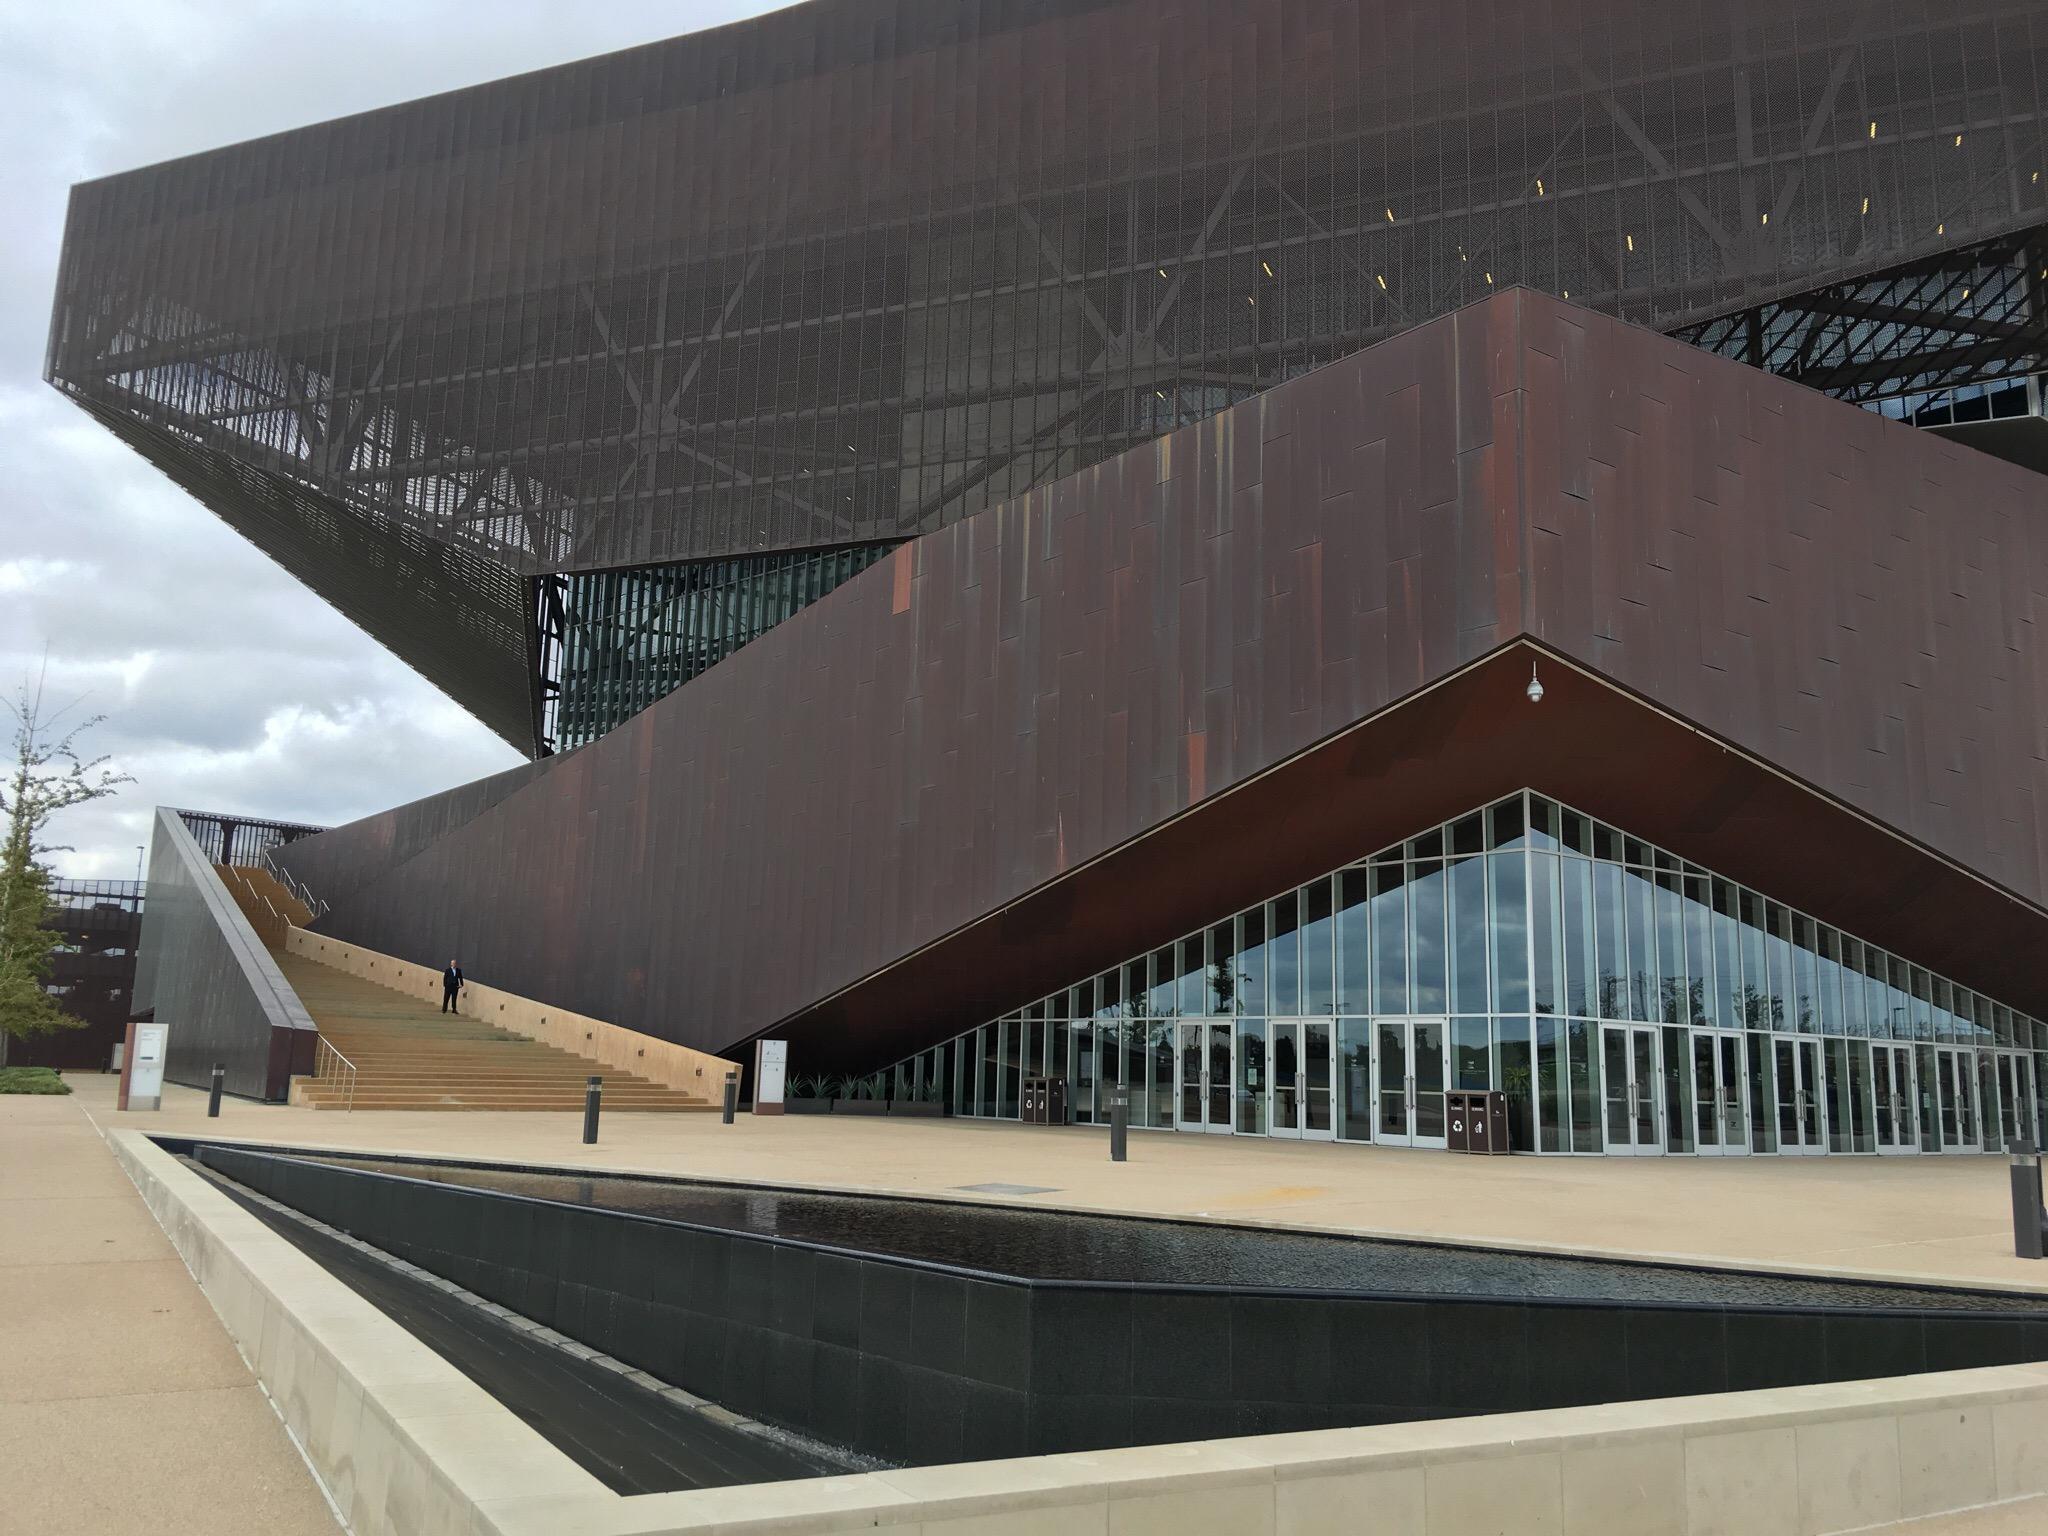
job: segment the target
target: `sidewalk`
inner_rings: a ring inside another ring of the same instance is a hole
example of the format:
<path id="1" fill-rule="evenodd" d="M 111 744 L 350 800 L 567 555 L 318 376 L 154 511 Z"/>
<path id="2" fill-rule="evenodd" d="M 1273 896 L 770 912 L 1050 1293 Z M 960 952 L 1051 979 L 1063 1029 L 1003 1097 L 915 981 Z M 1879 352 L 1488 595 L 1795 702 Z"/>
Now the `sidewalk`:
<path id="1" fill-rule="evenodd" d="M 333 1536 L 340 1528 L 305 1464 L 208 1303 L 105 1145 L 79 1097 L 0 1096 L 0 1465 L 8 1469 L 0 1532 L 14 1536 L 216 1536 L 233 1530 L 277 1536 Z"/>

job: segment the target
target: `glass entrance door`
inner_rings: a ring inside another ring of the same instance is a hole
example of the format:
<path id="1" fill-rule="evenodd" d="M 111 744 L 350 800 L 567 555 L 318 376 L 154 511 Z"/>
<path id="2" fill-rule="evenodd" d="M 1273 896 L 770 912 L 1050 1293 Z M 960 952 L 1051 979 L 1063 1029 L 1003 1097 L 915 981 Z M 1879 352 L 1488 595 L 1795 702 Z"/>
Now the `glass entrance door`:
<path id="1" fill-rule="evenodd" d="M 1994 1152 L 2003 1150 L 2004 1143 L 2000 1138 L 2001 1105 L 1997 1053 L 1981 1050 L 1977 1055 L 1979 1075 L 1979 1101 L 1978 1132 L 1983 1150 Z"/>
<path id="2" fill-rule="evenodd" d="M 1982 1115 L 1985 1125 L 1987 1151 L 2000 1152 L 2008 1150 L 2016 1139 L 2023 1136 L 2031 1141 L 2033 1136 L 2033 1094 L 2031 1064 L 2025 1056 L 2014 1052 L 1985 1053 L 1987 1086 Z M 1996 1113 L 1992 1107 L 1992 1093 L 1996 1095 Z"/>
<path id="3" fill-rule="evenodd" d="M 1976 1087 L 1972 1050 L 1940 1047 L 1936 1052 L 1936 1081 L 1940 1146 L 1943 1151 L 1978 1150 Z"/>
<path id="4" fill-rule="evenodd" d="M 1780 1154 L 1787 1155 L 1815 1155 L 1827 1152 L 1822 1102 L 1823 1083 L 1820 1040 L 1809 1037 L 1774 1036 L 1773 1040 L 1774 1068 Z"/>
<path id="5" fill-rule="evenodd" d="M 1383 1019 L 1377 1021 L 1375 1043 L 1378 1114 L 1374 1140 L 1387 1144 L 1445 1147 L 1446 1028 L 1443 1019 L 1411 1020 Z"/>
<path id="6" fill-rule="evenodd" d="M 1657 1029 L 1621 1026 L 1602 1030 L 1603 1083 L 1607 1153 L 1619 1155 L 1660 1155 L 1663 1151 L 1658 1117 Z"/>
<path id="7" fill-rule="evenodd" d="M 2001 1127 L 2005 1140 L 2000 1150 L 2008 1150 L 2015 1139 L 2023 1138 L 2032 1143 L 2036 1136 L 2033 1062 L 2025 1053 L 2014 1053 L 2000 1055 L 2002 1089 L 2007 1089 L 2001 1107 Z"/>
<path id="8" fill-rule="evenodd" d="M 1694 1031 L 1692 1040 L 1697 1151 L 1702 1155 L 1746 1155 L 1749 1151 L 1744 1103 L 1745 1079 L 1742 1062 L 1742 1036 L 1738 1033 Z"/>
<path id="9" fill-rule="evenodd" d="M 1876 1150 L 1881 1154 L 1915 1153 L 1918 1149 L 1914 1113 L 1915 1096 L 1911 1047 L 1873 1043 L 1871 1051 L 1875 1115 L 1874 1119 Z"/>
<path id="10" fill-rule="evenodd" d="M 1183 1021 L 1178 1027 L 1179 1080 L 1177 1085 L 1175 1129 L 1186 1131 L 1229 1133 L 1231 1129 L 1230 1109 L 1231 1087 L 1231 1032 L 1230 1025 Z"/>
<path id="11" fill-rule="evenodd" d="M 1269 1025 L 1268 1056 L 1271 1072 L 1269 1134 L 1278 1138 L 1333 1139 L 1334 1131 L 1331 1103 L 1332 1025 L 1324 1020 L 1274 1020 Z"/>

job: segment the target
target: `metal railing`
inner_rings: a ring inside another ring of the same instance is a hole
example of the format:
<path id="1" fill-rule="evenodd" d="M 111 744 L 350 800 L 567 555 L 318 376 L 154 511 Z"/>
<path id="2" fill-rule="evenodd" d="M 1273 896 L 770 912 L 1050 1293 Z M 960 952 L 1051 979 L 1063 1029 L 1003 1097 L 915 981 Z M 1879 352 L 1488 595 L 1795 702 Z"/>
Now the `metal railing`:
<path id="1" fill-rule="evenodd" d="M 266 852 L 262 859 L 262 866 L 288 890 L 316 919 L 325 915 L 329 909 L 328 904 L 317 898 L 304 886 L 292 876 L 288 870 L 273 862 L 270 853 Z"/>
<path id="2" fill-rule="evenodd" d="M 316 1068 L 313 1077 L 315 1085 L 332 1085 L 341 1093 L 344 1111 L 352 1111 L 357 1075 L 356 1065 L 322 1036 L 316 1054 Z"/>
<path id="3" fill-rule="evenodd" d="M 327 829 L 318 826 L 178 808 L 168 808 L 176 814 L 211 862 L 234 865 L 248 865 L 267 862 L 267 855 L 275 848 Z"/>

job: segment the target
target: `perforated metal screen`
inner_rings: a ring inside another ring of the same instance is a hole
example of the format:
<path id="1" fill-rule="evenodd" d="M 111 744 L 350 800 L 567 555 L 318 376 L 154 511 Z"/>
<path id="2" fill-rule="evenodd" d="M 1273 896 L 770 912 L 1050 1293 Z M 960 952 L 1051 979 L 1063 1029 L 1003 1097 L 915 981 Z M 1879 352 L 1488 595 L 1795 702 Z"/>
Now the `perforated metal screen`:
<path id="1" fill-rule="evenodd" d="M 242 476 L 180 474 L 226 516 L 510 739 L 532 748 L 540 725 L 530 601 L 501 578 L 883 542 L 936 528 L 1510 283 L 1672 330 L 2042 223 L 2048 22 L 2037 0 L 1785 0 L 1775 4 L 1673 5 L 1666 0 L 818 0 L 755 21 L 196 156 L 75 189 L 54 318 L 48 375 L 165 461 L 227 458 Z M 332 570 L 334 542 L 303 531 L 321 512 L 403 550 L 377 575 Z M 240 511 L 253 477 L 291 489 L 282 522 Z"/>

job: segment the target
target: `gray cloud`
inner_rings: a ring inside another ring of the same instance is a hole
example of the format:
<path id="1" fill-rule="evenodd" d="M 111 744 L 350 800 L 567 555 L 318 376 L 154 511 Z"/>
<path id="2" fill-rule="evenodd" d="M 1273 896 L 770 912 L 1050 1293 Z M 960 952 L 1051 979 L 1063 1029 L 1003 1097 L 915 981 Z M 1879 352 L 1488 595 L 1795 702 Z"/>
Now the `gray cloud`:
<path id="1" fill-rule="evenodd" d="M 508 766 L 513 752 L 40 381 L 68 187 L 74 182 L 327 118 L 698 29 L 774 7 L 759 0 L 619 1 L 597 8 L 518 0 L 482 8 L 462 0 L 383 0 L 346 7 L 250 0 L 86 3 L 74 6 L 14 6 L 0 13 L 0 321 L 0 687 L 9 691 L 48 654 L 51 696 L 110 717 L 88 743 L 138 780 L 117 799 L 69 812 L 55 838 L 76 848 L 56 862 L 69 875 L 129 876 L 156 804 L 194 805 L 326 823 L 345 820 Z"/>

